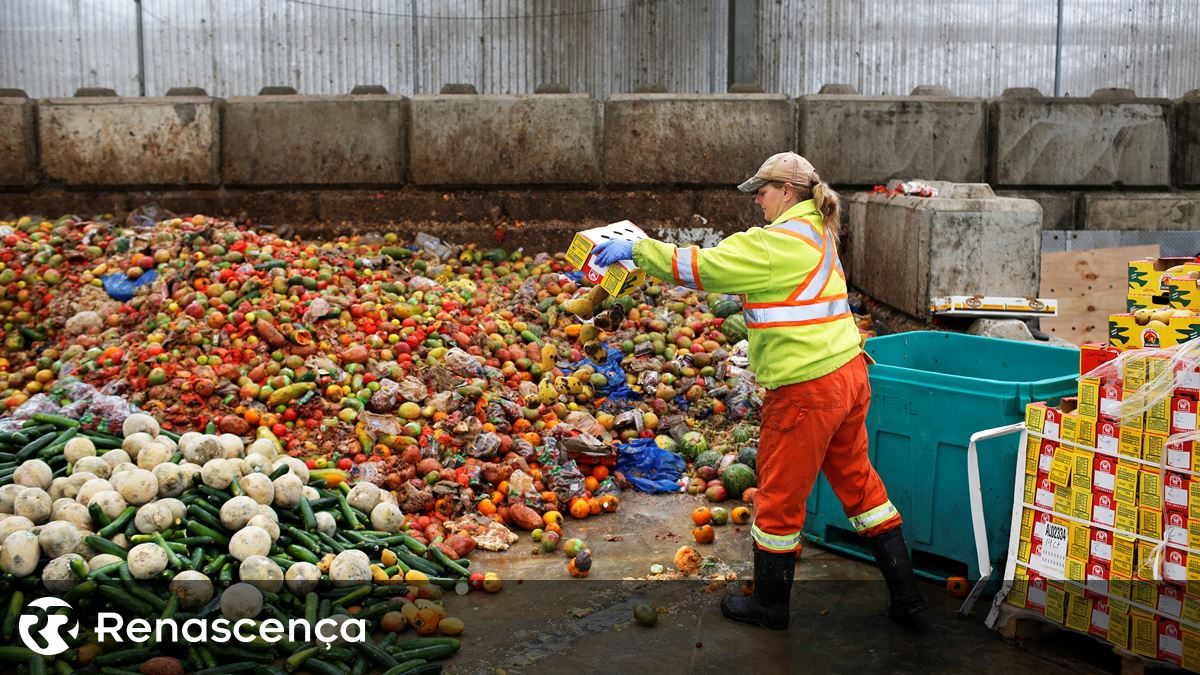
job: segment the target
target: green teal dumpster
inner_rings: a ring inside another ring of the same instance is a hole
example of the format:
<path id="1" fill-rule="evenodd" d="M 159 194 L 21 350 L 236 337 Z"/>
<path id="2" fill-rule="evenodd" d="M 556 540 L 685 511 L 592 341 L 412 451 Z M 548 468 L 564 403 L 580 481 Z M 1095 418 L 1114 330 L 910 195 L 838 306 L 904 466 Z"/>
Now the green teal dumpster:
<path id="1" fill-rule="evenodd" d="M 1056 402 L 1076 392 L 1079 351 L 1036 343 L 1012 341 L 945 332 L 920 331 L 873 338 L 866 341 L 866 350 L 877 362 L 869 368 L 872 400 L 867 420 L 871 460 L 887 486 L 890 499 L 902 515 L 905 533 L 918 574 L 939 581 L 955 575 L 978 580 L 980 573 L 971 519 L 966 457 L 970 438 L 976 432 L 1023 421 L 1025 404 L 1034 401 Z M 1000 565 L 1007 554 L 1019 434 L 978 442 L 977 447 L 989 552 L 993 565 Z M 808 540 L 860 558 L 873 560 L 865 543 L 855 534 L 827 480 L 822 475 L 808 501 L 805 534 Z"/>

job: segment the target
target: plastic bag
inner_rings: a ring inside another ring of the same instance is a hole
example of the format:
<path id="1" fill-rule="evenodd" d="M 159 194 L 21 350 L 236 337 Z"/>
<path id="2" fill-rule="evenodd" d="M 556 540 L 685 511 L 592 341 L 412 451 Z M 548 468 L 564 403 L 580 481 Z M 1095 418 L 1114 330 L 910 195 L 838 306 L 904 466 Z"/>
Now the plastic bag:
<path id="1" fill-rule="evenodd" d="M 483 460 L 489 460 L 495 457 L 498 449 L 501 443 L 499 436 L 493 432 L 485 432 L 477 434 L 472 443 L 466 450 L 466 454 L 472 457 Z"/>
<path id="2" fill-rule="evenodd" d="M 382 464 L 378 462 L 365 462 L 351 466 L 350 475 L 351 481 L 355 483 L 368 482 L 382 486 L 386 480 L 386 472 L 381 468 Z"/>
<path id="3" fill-rule="evenodd" d="M 454 254 L 454 248 L 440 239 L 436 237 L 423 232 L 419 232 L 414 239 L 414 244 L 420 248 L 434 255 L 440 259 L 445 260 Z"/>
<path id="4" fill-rule="evenodd" d="M 558 496 L 558 503 L 563 504 L 569 503 L 573 497 L 586 495 L 586 480 L 575 461 L 567 461 L 561 465 L 552 467 L 547 471 L 545 480 L 547 488 Z"/>
<path id="5" fill-rule="evenodd" d="M 678 480 L 686 468 L 686 461 L 680 456 L 662 449 L 655 444 L 653 439 L 636 439 L 627 444 L 618 445 L 620 452 L 615 469 L 624 474 L 629 483 L 636 489 L 643 492 L 677 492 L 681 490 Z"/>
<path id="6" fill-rule="evenodd" d="M 456 347 L 449 350 L 442 359 L 448 369 L 458 375 L 469 378 L 478 377 L 482 374 L 481 364 L 473 356 Z"/>
<path id="7" fill-rule="evenodd" d="M 625 355 L 620 349 L 610 347 L 605 343 L 607 356 L 603 365 L 586 358 L 571 365 L 573 371 L 587 365 L 592 367 L 594 371 L 604 375 L 607 381 L 605 386 L 596 388 L 597 397 L 606 397 L 610 403 L 620 403 L 640 399 L 639 395 L 628 386 L 626 372 L 621 366 L 621 362 Z"/>
<path id="8" fill-rule="evenodd" d="M 133 298 L 135 291 L 141 287 L 152 283 L 157 279 L 157 270 L 148 270 L 135 280 L 131 279 L 124 273 L 114 273 L 105 275 L 101 278 L 103 287 L 107 294 L 115 300 L 126 302 Z"/>

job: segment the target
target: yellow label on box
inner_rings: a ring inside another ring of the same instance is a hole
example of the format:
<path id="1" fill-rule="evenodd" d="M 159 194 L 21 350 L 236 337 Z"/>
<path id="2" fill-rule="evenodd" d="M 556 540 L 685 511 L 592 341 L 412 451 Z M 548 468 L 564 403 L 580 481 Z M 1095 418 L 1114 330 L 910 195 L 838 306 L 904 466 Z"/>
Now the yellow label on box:
<path id="1" fill-rule="evenodd" d="M 1119 611 L 1115 609 L 1110 599 L 1109 626 L 1107 639 L 1109 643 L 1114 645 L 1123 649 L 1128 649 L 1129 645 L 1130 615 L 1128 611 Z"/>
<path id="2" fill-rule="evenodd" d="M 1147 462 L 1158 464 L 1162 462 L 1165 443 L 1167 437 L 1159 434 L 1145 433 L 1143 437 L 1142 459 Z"/>
<path id="3" fill-rule="evenodd" d="M 1118 446 L 1118 453 L 1123 456 L 1137 458 L 1141 457 L 1142 441 L 1142 432 L 1137 429 L 1129 429 L 1122 426 L 1120 430 Z"/>
<path id="4" fill-rule="evenodd" d="M 1154 659 L 1157 655 L 1157 624 L 1153 615 L 1134 610 L 1130 615 L 1131 625 L 1130 629 L 1132 650 L 1137 654 Z"/>
<path id="5" fill-rule="evenodd" d="M 1200 582 L 1200 555 L 1189 555 L 1188 557 L 1186 575 L 1186 579 L 1189 586 L 1194 582 Z"/>
<path id="6" fill-rule="evenodd" d="M 1021 523 L 1021 530 L 1020 535 L 1022 538 L 1026 538 L 1030 536 L 1036 512 L 1032 509 L 1026 508 L 1022 510 Z"/>
<path id="7" fill-rule="evenodd" d="M 1099 407 L 1099 390 L 1100 382 L 1098 378 L 1084 378 L 1079 381 L 1078 390 L 1078 403 L 1076 411 L 1080 419 L 1088 419 L 1094 422 L 1098 419 Z"/>
<path id="8" fill-rule="evenodd" d="M 1132 577 L 1134 572 L 1136 551 L 1135 545 L 1136 539 L 1116 534 L 1113 538 L 1111 571 L 1114 576 Z"/>
<path id="9" fill-rule="evenodd" d="M 1088 561 L 1090 554 L 1091 531 L 1090 526 L 1072 523 L 1068 525 L 1068 556 L 1084 562 Z"/>
<path id="10" fill-rule="evenodd" d="M 1073 489 L 1073 503 L 1072 516 L 1080 520 L 1087 521 L 1091 521 L 1092 493 L 1084 489 Z"/>
<path id="11" fill-rule="evenodd" d="M 1185 594 L 1182 607 L 1181 618 L 1186 621 L 1200 626 L 1200 596 L 1188 593 Z"/>
<path id="12" fill-rule="evenodd" d="M 1162 510 L 1163 506 L 1162 502 L 1163 496 L 1162 475 L 1156 470 L 1140 469 L 1139 474 L 1139 506 Z"/>
<path id="13" fill-rule="evenodd" d="M 1090 624 L 1091 612 L 1091 600 L 1081 593 L 1072 592 L 1068 595 L 1067 614 L 1065 625 L 1074 630 L 1086 633 Z"/>
<path id="14" fill-rule="evenodd" d="M 1140 434 L 1144 432 L 1144 414 L 1133 414 L 1131 415 L 1123 415 L 1120 419 L 1120 423 L 1123 431 L 1127 429 L 1139 433 L 1139 447 L 1134 452 L 1140 451 Z M 1129 400 L 1131 396 L 1137 395 L 1132 392 L 1126 391 L 1124 400 Z"/>
<path id="15" fill-rule="evenodd" d="M 1046 597 L 1045 616 L 1049 619 L 1057 623 L 1062 623 L 1064 619 L 1066 596 L 1065 589 L 1058 583 L 1047 581 L 1046 586 Z"/>
<path id="16" fill-rule="evenodd" d="M 1119 502 L 1124 502 L 1129 505 L 1136 504 L 1138 488 L 1138 470 L 1137 465 L 1127 462 L 1119 462 L 1116 470 L 1115 487 L 1115 499 Z"/>
<path id="17" fill-rule="evenodd" d="M 1073 472 L 1071 479 L 1071 485 L 1076 488 L 1086 491 L 1092 491 L 1092 485 L 1093 453 L 1086 452 L 1078 452 L 1074 453 Z"/>
<path id="18" fill-rule="evenodd" d="M 1081 416 L 1078 421 L 1077 434 L 1077 445 L 1089 448 L 1095 448 L 1097 440 L 1096 427 L 1096 420 L 1085 418 Z"/>
<path id="19" fill-rule="evenodd" d="M 1147 371 L 1146 358 L 1138 353 L 1125 360 L 1123 377 L 1124 387 L 1127 391 L 1135 391 L 1143 387 L 1146 381 Z M 1126 401 L 1130 396 L 1126 395 Z"/>
<path id="20" fill-rule="evenodd" d="M 1120 599 L 1129 600 L 1131 595 L 1132 583 L 1130 578 L 1123 576 L 1116 576 L 1115 573 L 1110 575 L 1109 584 L 1110 603 L 1112 599 Z"/>
<path id="21" fill-rule="evenodd" d="M 613 296 L 627 295 L 642 284 L 645 279 L 645 271 L 624 262 L 620 262 L 609 265 L 600 285 Z"/>
<path id="22" fill-rule="evenodd" d="M 1150 409 L 1145 414 L 1144 432 L 1150 434 L 1156 434 L 1164 437 L 1169 435 L 1170 431 L 1170 401 L 1169 397 L 1162 397 L 1152 400 Z"/>
<path id="23" fill-rule="evenodd" d="M 1200 672 L 1200 632 L 1185 629 L 1182 631 L 1183 637 L 1183 648 L 1182 665 L 1184 669 L 1194 672 Z"/>
<path id="24" fill-rule="evenodd" d="M 1148 583 L 1144 580 L 1134 578 L 1131 582 L 1131 588 L 1130 599 L 1131 603 L 1138 604 L 1148 607 L 1157 607 L 1157 586 L 1153 583 Z"/>
<path id="25" fill-rule="evenodd" d="M 1188 547 L 1196 550 L 1200 550 L 1200 520 L 1196 520 L 1189 517 L 1188 524 Z"/>
<path id="26" fill-rule="evenodd" d="M 1023 498 L 1023 503 L 1028 504 L 1034 504 L 1036 495 L 1037 479 L 1036 475 L 1027 474 L 1025 477 L 1025 482 Z"/>
<path id="27" fill-rule="evenodd" d="M 1163 540 L 1162 527 L 1162 510 L 1145 507 L 1139 507 L 1139 528 L 1138 533 L 1143 536 L 1159 540 Z"/>
<path id="28" fill-rule="evenodd" d="M 1044 427 L 1046 409 L 1043 405 L 1032 403 L 1027 405 L 1026 412 L 1026 421 L 1025 419 L 1026 428 L 1032 432 L 1041 433 Z"/>
<path id="29" fill-rule="evenodd" d="M 1143 327 L 1139 325 L 1131 314 L 1113 314 L 1108 317 L 1109 345 L 1121 350 L 1140 349 L 1143 345 Z M 1155 330 L 1152 334 L 1154 340 L 1161 341 L 1162 337 Z"/>
<path id="30" fill-rule="evenodd" d="M 1146 541 L 1138 540 L 1136 546 L 1136 552 L 1134 576 L 1139 579 L 1154 581 L 1154 545 Z M 1139 586 L 1147 586 L 1153 588 L 1153 584 L 1139 584 Z M 1144 604 L 1151 606 L 1155 606 L 1154 602 Z"/>
<path id="31" fill-rule="evenodd" d="M 1017 566 L 1015 570 L 1013 579 L 1006 598 L 1008 603 L 1022 609 L 1027 605 L 1028 575 L 1024 568 Z"/>
<path id="32" fill-rule="evenodd" d="M 1070 443 L 1076 443 L 1078 431 L 1078 412 L 1066 413 L 1062 416 L 1060 426 L 1060 439 L 1065 442 Z"/>
<path id="33" fill-rule="evenodd" d="M 1065 559 L 1065 579 L 1082 583 L 1086 580 L 1086 562 L 1072 558 Z"/>
<path id="34" fill-rule="evenodd" d="M 1031 543 L 1029 539 L 1025 538 L 1018 539 L 1018 560 L 1027 563 L 1030 561 L 1030 553 Z"/>
<path id="35" fill-rule="evenodd" d="M 1139 517 L 1138 508 L 1131 503 L 1119 500 L 1115 500 L 1115 508 L 1114 527 L 1118 530 L 1132 534 L 1138 534 L 1138 519 Z"/>
<path id="36" fill-rule="evenodd" d="M 1025 473 L 1030 474 L 1036 474 L 1038 469 L 1038 464 L 1040 457 L 1042 438 L 1040 435 L 1032 434 L 1028 434 L 1025 450 Z"/>
<path id="37" fill-rule="evenodd" d="M 1054 495 L 1053 509 L 1056 514 L 1071 516 L 1074 512 L 1074 491 L 1069 487 L 1057 486 Z"/>
<path id="38" fill-rule="evenodd" d="M 1060 447 L 1055 450 L 1049 474 L 1050 481 L 1060 488 L 1069 486 L 1074 460 L 1074 454 L 1068 449 L 1064 447 Z"/>

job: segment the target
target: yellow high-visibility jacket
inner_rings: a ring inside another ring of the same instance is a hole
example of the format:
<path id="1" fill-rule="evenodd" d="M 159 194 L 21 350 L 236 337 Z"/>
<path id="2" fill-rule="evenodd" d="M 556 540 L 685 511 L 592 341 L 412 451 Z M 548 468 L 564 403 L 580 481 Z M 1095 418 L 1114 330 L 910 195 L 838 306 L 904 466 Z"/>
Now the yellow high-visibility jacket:
<path id="1" fill-rule="evenodd" d="M 860 337 L 847 301 L 847 284 L 833 237 L 827 234 L 812 199 L 794 205 L 765 228 L 757 227 L 729 236 L 712 248 L 679 247 L 652 239 L 639 240 L 633 247 L 633 261 L 652 276 L 702 291 L 742 295 L 748 332 L 750 367 L 755 371 L 758 383 L 767 389 L 815 379 L 838 369 L 860 353 Z"/>

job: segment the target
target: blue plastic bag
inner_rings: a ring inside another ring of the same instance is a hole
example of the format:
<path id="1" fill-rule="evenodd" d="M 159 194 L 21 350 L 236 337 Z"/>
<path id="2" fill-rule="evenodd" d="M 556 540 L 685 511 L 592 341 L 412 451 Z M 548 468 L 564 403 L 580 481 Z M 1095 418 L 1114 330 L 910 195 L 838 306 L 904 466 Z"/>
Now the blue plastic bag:
<path id="1" fill-rule="evenodd" d="M 152 283 L 157 277 L 157 270 L 148 270 L 135 280 L 129 279 L 125 273 L 114 273 L 103 276 L 102 281 L 103 287 L 109 296 L 118 301 L 127 302 L 132 298 L 137 288 Z"/>
<path id="2" fill-rule="evenodd" d="M 616 470 L 622 472 L 633 487 L 641 492 L 678 492 L 682 488 L 676 483 L 686 468 L 686 462 L 681 456 L 659 448 L 652 439 L 636 439 L 627 444 L 618 444 L 619 454 L 616 465 Z"/>
<path id="3" fill-rule="evenodd" d="M 607 399 L 606 403 L 622 403 L 632 400 L 637 400 L 641 397 L 628 386 L 626 373 L 620 364 L 625 355 L 619 348 L 608 347 L 605 343 L 608 356 L 603 364 L 596 363 L 587 358 L 575 363 L 571 364 L 572 372 L 587 364 L 596 372 L 604 375 L 608 381 L 606 386 L 596 388 L 596 395 Z"/>

